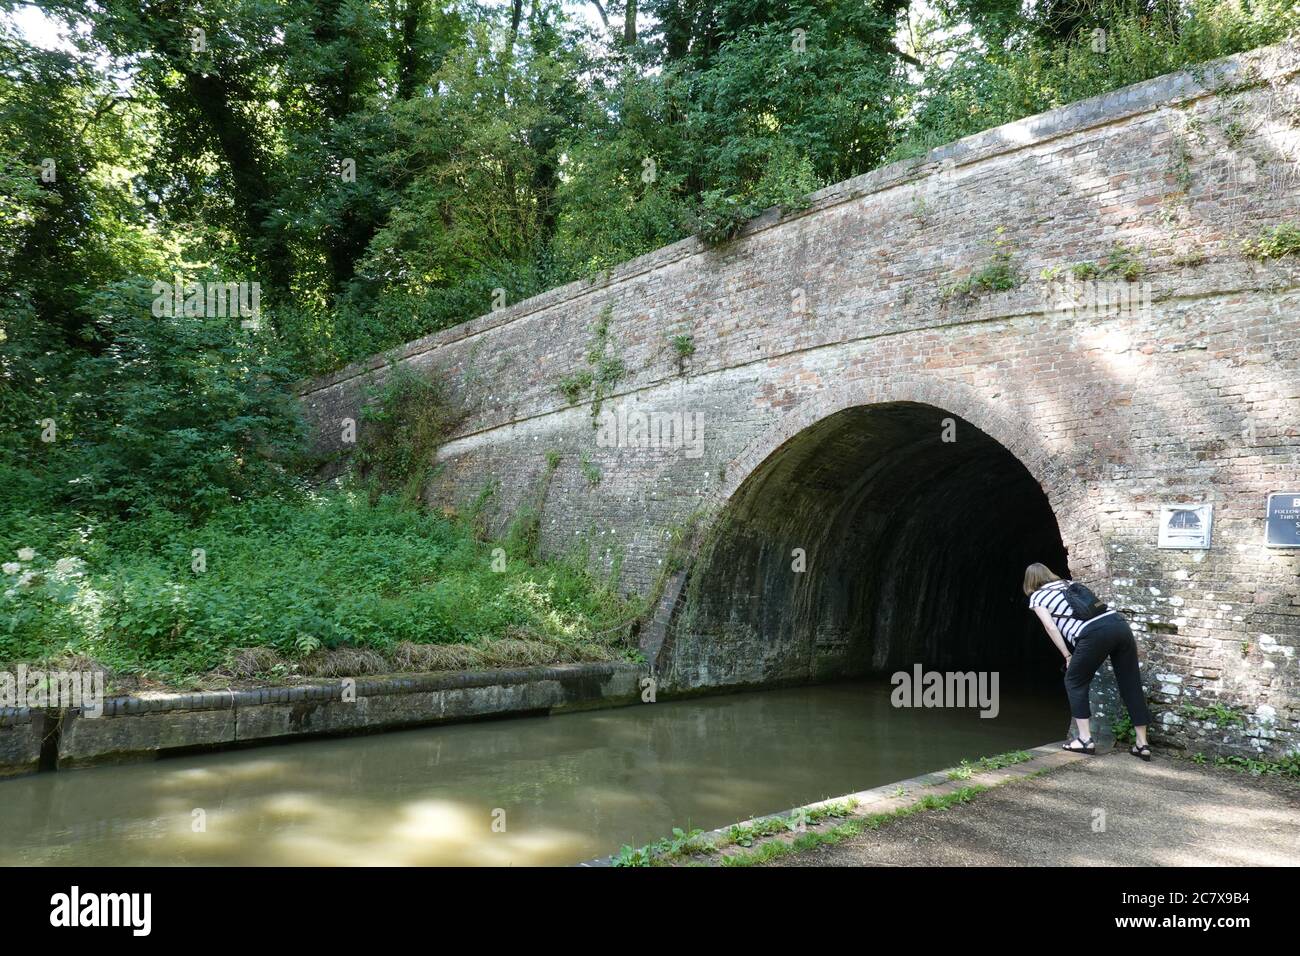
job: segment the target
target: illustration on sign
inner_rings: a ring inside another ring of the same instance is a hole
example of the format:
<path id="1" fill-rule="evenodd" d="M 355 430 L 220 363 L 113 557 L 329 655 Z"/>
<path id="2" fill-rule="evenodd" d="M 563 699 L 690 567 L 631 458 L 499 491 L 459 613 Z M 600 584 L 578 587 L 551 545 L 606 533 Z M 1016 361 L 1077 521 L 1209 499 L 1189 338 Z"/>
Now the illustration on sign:
<path id="1" fill-rule="evenodd" d="M 1210 548 L 1213 504 L 1179 504 L 1161 506 L 1158 547 L 1180 549 L 1206 549 Z"/>
<path id="2" fill-rule="evenodd" d="M 1300 491 L 1274 493 L 1268 496 L 1267 507 L 1265 544 L 1269 547 L 1300 547 Z"/>

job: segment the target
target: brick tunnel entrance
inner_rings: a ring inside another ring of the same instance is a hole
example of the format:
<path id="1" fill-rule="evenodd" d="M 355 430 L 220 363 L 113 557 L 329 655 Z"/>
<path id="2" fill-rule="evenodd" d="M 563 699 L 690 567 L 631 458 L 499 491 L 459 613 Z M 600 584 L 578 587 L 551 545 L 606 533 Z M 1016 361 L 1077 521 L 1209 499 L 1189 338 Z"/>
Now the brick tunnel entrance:
<path id="1" fill-rule="evenodd" d="M 1053 509 L 1038 482 L 1010 451 L 970 423 L 943 409 L 911 401 L 846 408 L 803 430 L 779 448 L 742 483 L 707 536 L 687 579 L 684 603 L 670 631 L 667 661 L 674 679 L 703 686 L 794 682 L 891 672 L 921 664 L 928 669 L 997 670 L 1012 682 L 1059 685 L 1059 657 L 1026 607 L 1020 585 L 1025 565 L 1038 560 L 1066 575 L 1067 557 Z"/>

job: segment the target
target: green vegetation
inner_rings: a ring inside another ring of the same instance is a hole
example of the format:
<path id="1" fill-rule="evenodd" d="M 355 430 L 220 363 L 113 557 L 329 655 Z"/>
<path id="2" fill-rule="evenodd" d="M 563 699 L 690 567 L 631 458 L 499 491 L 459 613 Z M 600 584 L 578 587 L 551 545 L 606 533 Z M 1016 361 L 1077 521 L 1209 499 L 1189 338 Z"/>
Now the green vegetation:
<path id="1" fill-rule="evenodd" d="M 584 370 L 562 378 L 556 388 L 566 397 L 570 404 L 576 404 L 593 385 L 594 377 L 590 371 Z"/>
<path id="2" fill-rule="evenodd" d="M 370 389 L 369 399 L 362 412 L 354 463 L 359 476 L 370 483 L 372 502 L 382 493 L 396 494 L 409 503 L 420 504 L 426 484 L 432 475 L 434 452 L 454 428 L 455 418 L 438 383 L 414 372 L 406 365 L 392 365 L 383 381 Z"/>
<path id="3" fill-rule="evenodd" d="M 1175 265 L 1188 268 L 1201 265 L 1207 261 L 1207 256 L 1202 250 L 1191 248 L 1184 248 L 1174 255 L 1172 260 Z"/>
<path id="4" fill-rule="evenodd" d="M 626 366 L 620 357 L 611 353 L 610 324 L 612 317 L 612 307 L 606 306 L 598 316 L 592 328 L 592 341 L 585 355 L 588 367 L 566 377 L 559 382 L 557 389 L 566 397 L 570 404 L 575 404 L 586 396 L 590 396 L 593 427 L 597 424 L 604 400 L 610 392 L 626 374 Z"/>
<path id="5" fill-rule="evenodd" d="M 161 510 L 130 521 L 67 512 L 0 516 L 0 536 L 33 552 L 28 560 L 7 563 L 0 600 L 0 664 L 78 659 L 102 663 L 112 672 L 182 685 L 221 669 L 245 677 L 281 676 L 256 663 L 258 659 L 303 665 L 305 674 L 322 661 L 303 661 L 305 650 L 370 652 L 368 671 L 446 665 L 516 652 L 531 662 L 623 657 L 630 650 L 619 635 L 594 636 L 634 615 L 637 608 L 620 599 L 608 584 L 591 577 L 580 560 L 531 561 L 507 543 L 505 572 L 492 571 L 494 542 L 478 541 L 464 521 L 417 511 L 388 496 L 371 503 L 365 492 L 330 490 L 260 500 L 220 509 L 196 524 Z M 478 653 L 442 655 L 423 646 L 459 645 Z"/>
<path id="6" fill-rule="evenodd" d="M 1129 282 L 1135 281 L 1145 272 L 1145 266 L 1140 260 L 1142 249 L 1138 247 L 1130 247 L 1116 242 L 1107 254 L 1106 258 L 1100 263 L 1084 262 L 1071 266 L 1071 273 L 1075 279 L 1082 281 L 1103 278 L 1121 278 Z"/>
<path id="7" fill-rule="evenodd" d="M 1190 704 L 1184 704 L 1179 708 L 1179 712 L 1183 717 L 1195 720 L 1214 723 L 1221 727 L 1246 726 L 1246 716 L 1237 709 L 1217 703 L 1207 707 L 1201 707 Z"/>
<path id="8" fill-rule="evenodd" d="M 932 794 L 897 810 L 870 814 L 852 819 L 821 832 L 808 830 L 829 820 L 853 817 L 859 805 L 853 798 L 796 810 L 789 815 L 776 815 L 732 826 L 721 837 L 711 838 L 699 829 L 685 831 L 675 827 L 672 836 L 638 848 L 624 845 L 614 859 L 614 866 L 659 866 L 680 863 L 692 857 L 712 855 L 733 847 L 751 848 L 759 844 L 753 853 L 729 853 L 718 861 L 724 866 L 745 866 L 766 862 L 776 857 L 822 845 L 832 844 L 880 827 L 888 822 L 928 810 L 941 810 L 970 801 L 979 793 L 989 789 L 987 785 L 973 784 L 947 794 Z M 950 780 L 968 780 L 976 774 L 1001 769 L 1031 760 L 1034 754 L 1024 751 L 1013 751 L 972 761 L 964 760 L 947 775 Z M 767 838 L 793 832 L 802 834 L 793 841 L 775 841 Z M 905 797 L 905 790 L 900 785 L 892 795 L 897 798 Z"/>
<path id="9" fill-rule="evenodd" d="M 1224 127 L 1224 132 L 1225 138 L 1229 146 L 1235 149 L 1240 148 L 1247 134 L 1247 129 L 1239 120 L 1230 120 Z"/>
<path id="10" fill-rule="evenodd" d="M 717 847 L 732 846 L 751 847 L 756 840 L 787 832 L 799 832 L 808 826 L 815 826 L 829 819 L 836 819 L 849 816 L 857 806 L 856 800 L 850 799 L 809 808 L 793 813 L 788 817 L 771 817 L 755 821 L 749 824 L 737 824 L 730 827 L 725 838 Z"/>
<path id="11" fill-rule="evenodd" d="M 691 228 L 707 246 L 719 246 L 736 237 L 746 222 L 770 207 L 778 207 L 784 214 L 807 208 L 809 195 L 820 185 L 810 159 L 795 156 L 788 148 L 773 144 L 771 158 L 754 185 L 738 194 L 722 189 L 705 190 L 700 197 L 698 206 L 689 221 Z"/>
<path id="12" fill-rule="evenodd" d="M 962 760 L 959 766 L 949 771 L 947 776 L 951 780 L 968 780 L 977 773 L 1001 769 L 1033 759 L 1033 755 L 1025 751 L 1013 751 L 989 757 L 982 757 L 975 761 Z"/>
<path id="13" fill-rule="evenodd" d="M 1238 756 L 1226 756 L 1216 758 L 1215 765 L 1254 775 L 1284 776 L 1300 778 L 1300 753 L 1293 753 L 1277 759 L 1253 758 Z"/>
<path id="14" fill-rule="evenodd" d="M 639 867 L 650 866 L 662 861 L 701 852 L 712 852 L 715 847 L 704 838 L 703 831 L 698 829 L 687 831 L 674 827 L 671 836 L 639 848 L 623 845 L 615 859 L 613 865 L 620 867 Z"/>
<path id="15" fill-rule="evenodd" d="M 587 360 L 592 369 L 592 406 L 591 410 L 593 425 L 598 420 L 605 398 L 626 374 L 626 368 L 621 358 L 611 354 L 610 331 L 610 324 L 612 317 L 612 306 L 606 306 L 601 312 L 593 329 L 593 342 L 586 355 Z"/>
<path id="16" fill-rule="evenodd" d="M 1248 757 L 1237 755 L 1214 757 L 1213 766 L 1220 767 L 1255 776 L 1278 776 L 1300 778 L 1300 751 L 1274 759 L 1259 757 Z M 1189 761 L 1199 766 L 1204 766 L 1210 763 L 1210 759 L 1202 752 L 1196 752 L 1186 756 Z"/>
<path id="17" fill-rule="evenodd" d="M 1020 284 L 1020 277 L 1013 264 L 1013 251 L 1010 241 L 1004 238 L 1005 227 L 997 227 L 992 244 L 993 250 L 988 262 L 964 280 L 943 288 L 943 299 L 956 299 L 968 302 L 985 293 L 1011 290 Z"/>
<path id="18" fill-rule="evenodd" d="M 1256 237 L 1248 239 L 1243 243 L 1243 252 L 1249 257 L 1262 260 L 1300 254 L 1300 225 L 1292 223 L 1283 223 L 1271 229 L 1265 229 Z"/>
<path id="19" fill-rule="evenodd" d="M 679 334 L 670 338 L 669 342 L 675 353 L 679 374 L 686 375 L 686 362 L 696 353 L 696 344 L 693 334 Z"/>
<path id="20" fill-rule="evenodd" d="M 0 364 L 0 466 L 7 489 L 6 508 L 30 502 L 34 512 L 71 507 L 126 518 L 160 508 L 196 517 L 225 502 L 277 491 L 289 485 L 302 432 L 288 388 L 293 375 L 257 337 L 226 318 L 152 316 L 150 287 L 142 280 L 122 280 L 100 289 L 90 298 L 93 309 L 74 334 L 96 344 L 95 348 L 67 348 L 58 330 L 21 302 L 3 317 Z"/>
<path id="21" fill-rule="evenodd" d="M 794 841 L 772 841 L 764 844 L 756 851 L 729 855 L 721 861 L 723 866 L 742 867 L 763 864 L 777 858 L 809 850 L 819 846 L 834 845 L 867 832 L 877 830 L 889 822 L 932 810 L 946 810 L 954 806 L 969 803 L 988 788 L 980 785 L 971 785 L 945 795 L 930 795 L 915 803 L 895 811 L 873 814 L 860 819 L 853 819 L 822 832 L 807 831 Z"/>
<path id="22" fill-rule="evenodd" d="M 1112 729 L 1116 742 L 1123 744 L 1132 744 L 1136 742 L 1136 738 L 1134 726 L 1130 718 L 1126 714 L 1113 722 Z"/>
<path id="23" fill-rule="evenodd" d="M 950 70 L 931 72 L 917 95 L 914 121 L 887 155 L 892 159 L 913 156 L 978 131 L 1235 52 L 1271 43 L 1296 31 L 1300 13 L 1291 2 L 1239 3 L 1232 0 L 1194 0 L 1181 4 L 1119 0 L 1094 0 L 1080 3 L 1039 5 L 1039 21 L 1027 34 L 1014 6 L 969 5 L 977 36 L 991 42 L 982 56 L 957 55 Z M 972 38 L 945 38 L 950 47 L 964 54 Z"/>
<path id="24" fill-rule="evenodd" d="M 95 300 L 114 282 L 224 279 L 261 282 L 263 323 L 258 344 L 297 375 L 330 370 L 571 280 L 592 275 L 692 233 L 720 243 L 765 208 L 798 209 L 810 191 L 1008 121 L 1295 34 L 1300 14 L 1292 0 L 1103 0 L 1027 5 L 994 0 L 766 3 L 714 0 L 703 11 L 682 0 L 647 0 L 623 10 L 624 22 L 592 31 L 577 0 L 445 5 L 307 2 L 269 6 L 259 0 L 182 1 L 162 19 L 134 0 L 105 0 L 92 6 L 37 0 L 36 6 L 78 39 L 59 50 L 33 48 L 4 17 L 5 68 L 0 83 L 0 288 L 5 288 L 7 348 L 24 337 L 22 314 L 49 324 L 55 350 L 98 352 L 116 340 L 116 329 L 96 324 Z M 191 27 L 207 23 L 203 48 L 195 50 Z M 47 159 L 54 179 L 39 178 Z"/>
<path id="25" fill-rule="evenodd" d="M 1175 143 L 1169 166 L 1168 171 L 1178 185 L 1182 198 L 1186 200 L 1186 194 L 1190 192 L 1193 184 L 1190 161 L 1191 155 L 1185 139 L 1180 136 Z M 1195 118 L 1188 121 L 1189 130 L 1194 130 Z"/>
<path id="26" fill-rule="evenodd" d="M 751 847 L 755 841 L 781 833 L 798 832 L 809 826 L 815 826 L 829 819 L 842 818 L 851 814 L 856 806 L 856 801 L 846 800 L 794 812 L 789 817 L 779 816 L 768 817 L 745 824 L 732 825 L 724 837 L 712 841 L 699 828 L 686 831 L 675 827 L 672 836 L 638 848 L 624 845 L 614 859 L 613 865 L 621 867 L 667 865 L 698 854 L 713 854 L 729 846 Z"/>
<path id="27" fill-rule="evenodd" d="M 501 543 L 483 540 L 486 512 L 497 483 L 488 480 L 465 518 L 431 514 L 420 507 L 436 449 L 455 420 L 437 385 L 401 367 L 393 368 L 371 394 L 354 432 L 356 451 L 347 476 L 315 487 L 301 477 L 300 427 L 272 374 L 242 377 L 218 359 L 231 353 L 248 366 L 266 370 L 263 354 L 213 322 L 161 320 L 132 325 L 124 318 L 113 360 L 86 355 L 69 372 L 99 401 L 44 443 L 38 431 L 10 435 L 0 450 L 0 478 L 9 490 L 0 513 L 0 536 L 6 557 L 0 587 L 0 665 L 70 661 L 105 666 L 119 685 L 145 680 L 183 686 L 222 677 L 282 679 L 300 676 L 626 657 L 624 625 L 640 608 L 588 573 L 584 555 L 541 561 L 536 553 L 540 502 L 522 508 Z M 132 376 L 119 372 L 127 358 L 146 367 Z M 545 481 L 560 462 L 550 453 Z M 494 549 L 502 548 L 503 563 L 493 568 Z"/>

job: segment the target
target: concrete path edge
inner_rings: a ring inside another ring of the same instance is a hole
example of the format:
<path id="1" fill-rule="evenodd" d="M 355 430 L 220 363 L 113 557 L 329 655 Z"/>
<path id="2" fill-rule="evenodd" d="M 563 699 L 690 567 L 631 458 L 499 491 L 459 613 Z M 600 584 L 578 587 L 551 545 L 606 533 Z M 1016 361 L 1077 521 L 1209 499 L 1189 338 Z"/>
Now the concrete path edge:
<path id="1" fill-rule="evenodd" d="M 733 827 L 754 827 L 765 823 L 789 820 L 801 811 L 808 814 L 849 803 L 853 805 L 850 813 L 807 823 L 807 831 L 815 832 L 855 820 L 865 819 L 883 813 L 895 813 L 920 803 L 929 797 L 941 797 L 975 785 L 986 789 L 1034 777 L 1088 757 L 1064 751 L 1059 741 L 1025 750 L 1033 756 L 1028 760 L 995 770 L 975 770 L 966 775 L 966 768 L 950 767 L 868 789 L 817 801 L 779 813 L 766 814 L 703 832 L 697 838 L 698 842 L 716 845 L 726 843 Z M 689 855 L 666 863 L 671 865 L 698 862 L 719 866 L 726 857 L 752 853 L 763 846 L 774 842 L 791 844 L 805 834 L 801 832 L 788 831 L 757 840 L 750 846 L 725 845 L 710 853 Z M 607 867 L 616 865 L 617 854 L 579 863 L 583 867 Z M 954 779 L 955 772 L 962 775 Z"/>

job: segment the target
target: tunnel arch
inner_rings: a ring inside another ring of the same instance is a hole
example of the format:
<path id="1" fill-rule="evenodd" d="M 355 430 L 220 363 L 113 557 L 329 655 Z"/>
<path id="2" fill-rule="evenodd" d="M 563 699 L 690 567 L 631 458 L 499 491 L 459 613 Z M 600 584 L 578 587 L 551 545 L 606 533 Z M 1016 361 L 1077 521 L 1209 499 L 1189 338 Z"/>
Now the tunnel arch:
<path id="1" fill-rule="evenodd" d="M 1028 637 L 1023 601 L 1009 591 L 1027 561 L 1040 560 L 1086 580 L 1106 577 L 1105 554 L 1078 456 L 1054 457 L 1025 424 L 1011 421 L 970 385 L 921 378 L 899 378 L 887 383 L 853 383 L 825 390 L 787 413 L 728 464 L 724 479 L 699 514 L 700 520 L 682 571 L 666 590 L 644 646 L 668 683 L 713 686 L 825 679 L 891 669 L 905 662 L 1028 669 L 1051 648 Z M 988 634 L 964 628 L 963 617 L 989 621 Z M 808 570 L 791 572 L 794 548 L 802 548 Z M 990 634 L 1001 640 L 990 660 Z"/>

